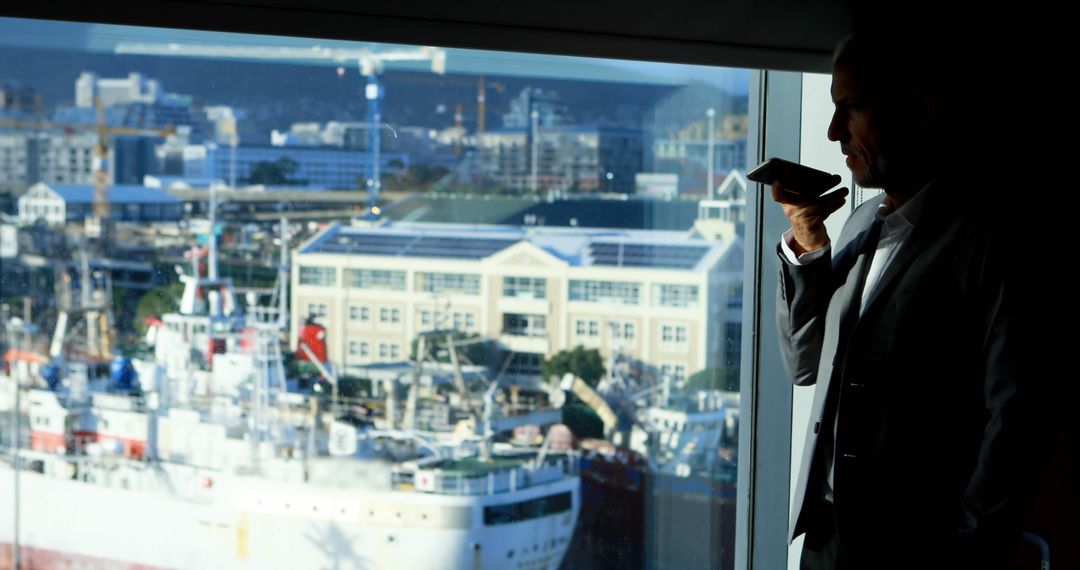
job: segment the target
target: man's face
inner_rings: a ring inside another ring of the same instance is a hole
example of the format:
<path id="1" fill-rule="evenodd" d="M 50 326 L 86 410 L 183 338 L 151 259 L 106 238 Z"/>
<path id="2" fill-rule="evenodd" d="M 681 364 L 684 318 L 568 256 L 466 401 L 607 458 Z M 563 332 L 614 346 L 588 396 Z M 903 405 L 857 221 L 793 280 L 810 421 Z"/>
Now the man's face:
<path id="1" fill-rule="evenodd" d="M 831 93 L 835 108 L 827 133 L 829 140 L 840 142 L 842 153 L 847 156 L 846 163 L 851 170 L 856 183 L 865 188 L 882 188 L 886 183 L 887 154 L 882 142 L 882 132 L 883 122 L 865 93 L 861 92 L 852 75 L 841 62 L 834 66 Z"/>

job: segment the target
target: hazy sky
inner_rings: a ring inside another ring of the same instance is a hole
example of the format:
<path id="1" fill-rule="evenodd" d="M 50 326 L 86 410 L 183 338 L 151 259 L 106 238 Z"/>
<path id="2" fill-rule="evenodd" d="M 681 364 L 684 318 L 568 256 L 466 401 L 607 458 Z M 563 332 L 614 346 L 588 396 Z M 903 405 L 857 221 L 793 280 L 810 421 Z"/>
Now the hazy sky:
<path id="1" fill-rule="evenodd" d="M 447 52 L 446 72 L 453 73 L 501 75 L 679 85 L 695 82 L 704 82 L 723 88 L 733 94 L 747 94 L 750 74 L 747 70 L 687 65 L 462 49 L 450 48 Z M 0 49 L 6 46 L 66 49 L 102 52 L 112 52 L 120 42 L 161 43 L 197 43 L 227 45 L 318 46 L 352 48 L 372 45 L 359 42 L 153 28 L 4 18 L 0 18 Z M 403 70 L 423 70 L 429 68 L 422 62 L 404 62 L 388 67 Z M 320 65 L 337 66 L 341 64 L 329 61 Z M 380 44 L 388 48 L 401 46 Z"/>

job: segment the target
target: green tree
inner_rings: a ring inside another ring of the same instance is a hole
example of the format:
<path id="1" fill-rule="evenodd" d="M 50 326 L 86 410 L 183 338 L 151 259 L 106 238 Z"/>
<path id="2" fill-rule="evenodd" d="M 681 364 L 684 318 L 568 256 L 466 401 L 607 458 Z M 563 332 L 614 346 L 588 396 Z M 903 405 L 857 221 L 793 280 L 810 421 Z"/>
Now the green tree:
<path id="1" fill-rule="evenodd" d="M 565 373 L 569 372 L 580 378 L 590 386 L 595 387 L 604 373 L 603 361 L 597 349 L 587 349 L 579 345 L 571 350 L 561 351 L 543 362 L 542 367 L 543 376 L 545 380 L 553 376 L 561 378 Z"/>
<path id="2" fill-rule="evenodd" d="M 151 316 L 159 318 L 166 313 L 178 311 L 179 307 L 179 301 L 183 293 L 184 285 L 179 283 L 155 288 L 143 295 L 138 303 L 133 324 L 135 329 L 142 335 L 146 334 L 147 326 L 144 322 L 146 318 Z"/>
<path id="3" fill-rule="evenodd" d="M 261 184 L 271 186 L 302 185 L 305 181 L 292 178 L 300 165 L 294 160 L 287 157 L 282 157 L 273 162 L 261 161 L 252 166 L 249 176 L 245 181 L 249 184 Z"/>
<path id="4" fill-rule="evenodd" d="M 382 178 L 384 188 L 388 190 L 401 191 L 429 191 L 433 185 L 449 173 L 449 169 L 444 166 L 432 166 L 420 164 L 410 165 L 406 168 L 402 168 L 399 160 L 398 171 L 385 174 Z M 392 160 L 388 167 L 394 168 Z"/>
<path id="5" fill-rule="evenodd" d="M 738 367 L 717 367 L 704 369 L 690 376 L 683 388 L 688 391 L 709 390 L 717 390 L 737 392 L 740 384 Z"/>

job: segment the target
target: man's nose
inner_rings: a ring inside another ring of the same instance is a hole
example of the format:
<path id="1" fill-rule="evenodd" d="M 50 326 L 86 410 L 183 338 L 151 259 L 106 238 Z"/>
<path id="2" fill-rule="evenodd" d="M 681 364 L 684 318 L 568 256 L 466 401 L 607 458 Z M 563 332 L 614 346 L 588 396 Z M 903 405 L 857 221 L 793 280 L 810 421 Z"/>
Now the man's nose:
<path id="1" fill-rule="evenodd" d="M 835 142 L 844 140 L 847 132 L 841 127 L 842 123 L 839 119 L 837 113 L 834 113 L 830 122 L 827 132 L 828 139 Z"/>

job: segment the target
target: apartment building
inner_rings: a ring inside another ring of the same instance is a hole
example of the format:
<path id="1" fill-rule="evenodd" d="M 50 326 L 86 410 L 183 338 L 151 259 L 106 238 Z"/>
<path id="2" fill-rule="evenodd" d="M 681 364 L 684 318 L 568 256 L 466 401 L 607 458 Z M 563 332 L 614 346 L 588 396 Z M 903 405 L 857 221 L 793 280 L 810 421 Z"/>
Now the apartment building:
<path id="1" fill-rule="evenodd" d="M 741 241 L 712 241 L 692 237 L 688 232 L 404 223 L 387 223 L 377 227 L 331 225 L 294 251 L 292 269 L 292 331 L 310 316 L 327 327 L 329 360 L 344 367 L 409 358 L 411 341 L 424 331 L 450 328 L 494 339 L 515 354 L 515 371 L 538 374 L 542 358 L 579 345 L 599 349 L 604 358 L 618 354 L 642 363 L 644 374 L 669 375 L 677 382 L 704 368 L 738 360 L 738 339 L 725 338 L 741 329 L 741 314 L 731 308 L 741 306 Z"/>

